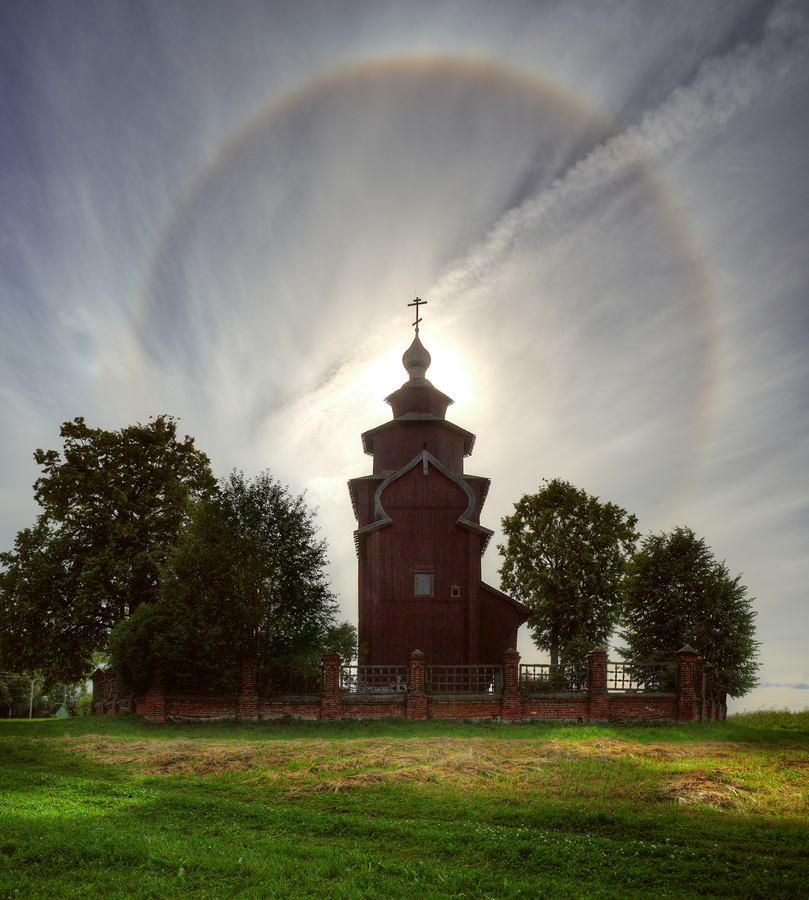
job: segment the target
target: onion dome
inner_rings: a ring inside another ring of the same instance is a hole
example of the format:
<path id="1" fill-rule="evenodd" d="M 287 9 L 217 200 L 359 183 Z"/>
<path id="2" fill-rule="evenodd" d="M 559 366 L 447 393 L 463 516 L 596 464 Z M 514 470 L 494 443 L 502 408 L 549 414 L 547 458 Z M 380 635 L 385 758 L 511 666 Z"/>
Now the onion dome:
<path id="1" fill-rule="evenodd" d="M 412 343 L 402 356 L 402 363 L 409 375 L 409 380 L 385 400 L 392 405 L 395 419 L 406 415 L 415 416 L 428 416 L 443 419 L 448 405 L 453 402 L 449 397 L 433 386 L 425 376 L 426 371 L 431 363 L 431 356 L 416 335 Z"/>
<path id="2" fill-rule="evenodd" d="M 431 356 L 421 342 L 417 333 L 410 347 L 403 353 L 402 362 L 404 367 L 409 374 L 409 379 L 410 383 L 419 384 L 429 384 L 425 376 L 426 371 L 431 363 Z"/>

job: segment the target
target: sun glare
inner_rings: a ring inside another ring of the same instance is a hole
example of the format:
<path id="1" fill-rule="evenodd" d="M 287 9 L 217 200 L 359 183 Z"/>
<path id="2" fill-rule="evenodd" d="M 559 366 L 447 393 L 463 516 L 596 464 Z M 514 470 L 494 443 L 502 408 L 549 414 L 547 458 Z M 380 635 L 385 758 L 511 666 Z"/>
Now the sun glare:
<path id="1" fill-rule="evenodd" d="M 426 376 L 434 386 L 452 398 L 457 407 L 465 407 L 472 398 L 474 391 L 474 371 L 470 356 L 458 345 L 443 334 L 422 335 L 422 341 L 430 352 L 432 362 Z"/>
<path id="2" fill-rule="evenodd" d="M 454 341 L 441 332 L 433 333 L 422 331 L 419 337 L 432 358 L 425 377 L 438 389 L 452 398 L 456 407 L 463 407 L 473 399 L 477 388 L 474 367 L 470 356 Z M 407 381 L 408 376 L 402 364 L 402 356 L 410 343 L 400 340 L 363 366 L 362 391 L 369 405 L 376 405 Z"/>

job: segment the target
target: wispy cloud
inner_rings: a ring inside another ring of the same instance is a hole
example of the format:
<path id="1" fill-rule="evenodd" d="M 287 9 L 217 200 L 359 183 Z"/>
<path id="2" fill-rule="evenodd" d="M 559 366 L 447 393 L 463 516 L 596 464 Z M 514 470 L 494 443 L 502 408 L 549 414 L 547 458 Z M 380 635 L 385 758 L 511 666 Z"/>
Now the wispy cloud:
<path id="1" fill-rule="evenodd" d="M 0 428 L 4 434 L 0 526 L 3 547 L 32 519 L 33 448 L 58 446 L 58 423 L 76 415 L 111 429 L 159 412 L 173 413 L 211 456 L 217 471 L 270 469 L 317 504 L 346 616 L 354 616 L 356 573 L 345 479 L 367 471 L 358 436 L 390 415 L 382 400 L 405 379 L 399 360 L 411 337 L 406 302 L 417 292 L 429 300 L 422 335 L 435 360 L 432 379 L 457 399 L 449 417 L 479 434 L 470 470 L 493 478 L 484 518 L 493 528 L 520 495 L 556 474 L 634 511 L 646 530 L 686 524 L 700 532 L 756 597 L 768 690 L 806 689 L 788 679 L 802 668 L 803 646 L 791 636 L 809 631 L 803 586 L 809 581 L 805 300 L 809 284 L 806 157 L 809 147 L 809 11 L 801 0 L 716 0 L 659 4 L 627 0 L 603 8 L 583 0 L 554 5 L 513 2 L 487 8 L 450 0 L 404 14 L 402 4 L 319 5 L 316 12 L 254 4 L 226 21 L 219 12 L 96 4 L 39 17 L 11 3 L 0 7 L 0 56 L 6 88 L 0 101 Z M 485 557 L 486 577 L 497 584 L 495 551 Z"/>

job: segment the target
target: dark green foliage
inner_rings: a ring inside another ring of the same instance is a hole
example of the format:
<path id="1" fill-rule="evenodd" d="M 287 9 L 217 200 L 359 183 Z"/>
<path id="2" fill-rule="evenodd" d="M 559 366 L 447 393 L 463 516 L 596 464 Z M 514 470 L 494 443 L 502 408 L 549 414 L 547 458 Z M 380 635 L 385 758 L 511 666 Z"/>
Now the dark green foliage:
<path id="1" fill-rule="evenodd" d="M 294 497 L 266 472 L 251 480 L 236 472 L 220 482 L 219 489 L 195 505 L 176 549 L 167 557 L 159 598 L 116 627 L 110 639 L 113 665 L 124 680 L 140 692 L 156 677 L 170 687 L 218 690 L 238 690 L 243 662 L 254 659 L 259 662 L 261 684 L 277 679 L 294 667 L 310 668 L 328 643 L 345 637 L 345 627 L 335 630 L 336 603 L 325 579 L 326 542 L 317 540 L 314 519 L 302 496 Z"/>
<path id="2" fill-rule="evenodd" d="M 717 667 L 717 691 L 735 697 L 743 696 L 756 685 L 758 643 L 755 639 L 754 611 L 739 576 L 731 577 L 725 564 L 717 561 L 709 547 L 689 529 L 680 527 L 670 533 L 652 534 L 645 538 L 630 563 L 624 585 L 624 630 L 621 635 L 628 645 L 621 652 L 626 658 L 651 661 L 670 659 L 672 652 L 687 644 L 696 649 L 705 660 Z"/>
<path id="3" fill-rule="evenodd" d="M 0 554 L 5 571 L 0 573 L 0 664 L 13 671 L 40 669 L 47 681 L 77 682 L 90 672 L 92 652 L 104 648 L 110 628 L 156 595 L 160 568 L 175 542 L 190 501 L 215 484 L 206 455 L 195 449 L 192 437 L 177 441 L 175 419 L 162 414 L 145 425 L 133 425 L 116 432 L 88 428 L 81 417 L 61 426 L 64 459 L 57 451 L 36 450 L 34 457 L 45 473 L 34 483 L 36 498 L 43 510 L 34 527 L 18 532 L 14 551 Z"/>
<path id="4" fill-rule="evenodd" d="M 620 601 L 619 590 L 626 555 L 635 546 L 637 518 L 612 503 L 604 503 L 564 480 L 546 481 L 537 493 L 523 496 L 515 506 L 515 514 L 501 520 L 507 543 L 497 548 L 505 559 L 500 571 L 502 588 L 534 611 L 528 623 L 537 647 L 550 652 L 552 663 L 581 661 L 594 646 L 605 646 L 618 615 Z"/>
<path id="5" fill-rule="evenodd" d="M 327 627 L 321 639 L 307 652 L 293 653 L 264 658 L 260 663 L 258 689 L 264 696 L 286 693 L 321 693 L 323 686 L 323 679 L 321 663 L 323 654 L 326 650 L 336 650 L 344 662 L 349 663 L 355 658 L 357 650 L 357 635 L 355 627 L 348 622 Z"/>

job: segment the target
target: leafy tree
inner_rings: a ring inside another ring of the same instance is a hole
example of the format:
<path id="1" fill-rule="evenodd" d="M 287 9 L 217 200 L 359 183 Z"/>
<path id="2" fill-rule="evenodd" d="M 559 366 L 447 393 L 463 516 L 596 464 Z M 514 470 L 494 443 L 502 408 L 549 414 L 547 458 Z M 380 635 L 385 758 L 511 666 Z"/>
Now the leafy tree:
<path id="1" fill-rule="evenodd" d="M 717 561 L 709 547 L 688 528 L 678 527 L 671 533 L 652 534 L 645 538 L 630 562 L 623 588 L 625 600 L 622 637 L 628 645 L 620 652 L 627 658 L 647 661 L 667 661 L 676 650 L 689 644 L 717 668 L 716 689 L 720 695 L 742 696 L 756 686 L 758 644 L 755 640 L 754 611 L 739 576 L 731 577 L 724 562 Z"/>
<path id="2" fill-rule="evenodd" d="M 515 506 L 515 514 L 501 520 L 507 543 L 497 548 L 505 560 L 500 570 L 502 588 L 533 610 L 528 624 L 537 647 L 550 653 L 551 663 L 580 661 L 595 646 L 604 646 L 612 631 L 620 608 L 620 583 L 627 553 L 633 549 L 637 536 L 635 529 L 637 518 L 612 503 L 604 503 L 564 480 L 555 479 L 545 482 L 537 493 L 523 496 Z"/>
<path id="3" fill-rule="evenodd" d="M 295 497 L 266 472 L 251 480 L 236 471 L 220 482 L 219 491 L 203 499 L 195 507 L 176 549 L 168 557 L 158 601 L 142 607 L 114 630 L 111 639 L 112 662 L 119 675 L 138 692 L 157 677 L 168 685 L 221 690 L 238 688 L 242 662 L 255 658 L 261 667 L 277 672 L 281 662 L 287 667 L 323 649 L 332 640 L 346 639 L 345 628 L 335 624 L 336 601 L 325 580 L 326 543 L 317 539 L 313 515 L 302 496 Z"/>
<path id="4" fill-rule="evenodd" d="M 76 716 L 87 716 L 92 714 L 92 695 L 85 689 L 80 692 L 80 693 L 76 699 L 74 708 Z"/>
<path id="5" fill-rule="evenodd" d="M 215 485 L 207 456 L 194 448 L 193 438 L 176 439 L 176 420 L 163 414 L 144 425 L 139 424 L 114 432 L 88 428 L 81 417 L 62 425 L 60 432 L 64 440 L 63 459 L 57 451 L 36 450 L 34 458 L 44 471 L 34 486 L 36 499 L 43 510 L 34 526 L 18 533 L 13 551 L 0 554 L 0 636 L 0 664 L 13 671 L 39 668 L 47 681 L 79 682 L 89 671 L 92 651 L 104 649 L 110 629 L 143 603 L 156 597 L 160 567 L 176 541 L 191 500 Z"/>
<path id="6" fill-rule="evenodd" d="M 0 673 L 0 717 L 9 718 L 29 718 L 29 714 L 36 718 L 40 718 L 48 715 L 48 701 L 43 692 L 43 681 L 41 677 L 35 674 Z"/>

